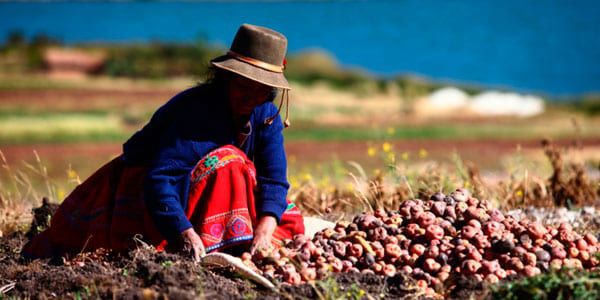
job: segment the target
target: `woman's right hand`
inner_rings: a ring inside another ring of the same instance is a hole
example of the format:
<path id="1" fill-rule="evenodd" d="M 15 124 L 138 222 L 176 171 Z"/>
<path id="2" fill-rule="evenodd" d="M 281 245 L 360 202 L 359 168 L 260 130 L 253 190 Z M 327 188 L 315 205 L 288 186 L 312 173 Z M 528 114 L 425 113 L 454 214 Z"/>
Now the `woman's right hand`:
<path id="1" fill-rule="evenodd" d="M 199 262 L 201 257 L 205 256 L 205 249 L 202 241 L 200 237 L 193 228 L 189 228 L 181 233 L 183 239 L 184 245 L 184 250 L 191 250 L 193 253 L 194 261 Z"/>

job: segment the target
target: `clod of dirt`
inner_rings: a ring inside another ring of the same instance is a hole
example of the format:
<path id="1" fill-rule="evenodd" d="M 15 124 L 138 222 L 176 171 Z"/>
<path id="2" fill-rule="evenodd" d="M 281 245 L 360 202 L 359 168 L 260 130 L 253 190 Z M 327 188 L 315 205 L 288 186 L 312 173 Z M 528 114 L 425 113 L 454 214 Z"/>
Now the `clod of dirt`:
<path id="1" fill-rule="evenodd" d="M 26 237 L 30 239 L 34 236 L 38 234 L 46 229 L 50 226 L 50 220 L 52 216 L 57 210 L 59 205 L 55 203 L 51 203 L 47 197 L 42 198 L 42 204 L 40 207 L 32 209 L 33 213 L 33 219 L 29 230 L 26 234 Z"/>

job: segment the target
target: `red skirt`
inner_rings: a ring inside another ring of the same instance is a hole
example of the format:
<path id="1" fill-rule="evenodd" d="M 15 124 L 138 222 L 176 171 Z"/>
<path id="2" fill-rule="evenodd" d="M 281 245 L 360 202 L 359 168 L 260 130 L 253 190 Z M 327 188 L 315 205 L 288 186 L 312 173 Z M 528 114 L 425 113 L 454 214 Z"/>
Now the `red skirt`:
<path id="1" fill-rule="evenodd" d="M 136 246 L 136 240 L 141 240 L 162 249 L 166 244 L 151 216 L 144 203 L 142 193 L 143 182 L 147 172 L 144 167 L 134 167 L 126 166 L 120 156 L 102 167 L 72 192 L 64 201 L 52 217 L 50 227 L 35 237 L 24 246 L 22 253 L 25 257 L 34 258 L 59 257 L 102 248 L 112 249 L 116 251 L 126 251 Z M 243 152 L 233 146 L 224 146 L 211 152 L 199 161 L 191 173 L 188 205 L 185 209 L 186 215 L 201 238 L 208 252 L 219 251 L 232 246 L 250 244 L 253 238 L 253 230 L 257 222 L 257 215 L 254 194 L 256 187 L 255 167 Z M 273 235 L 273 245 L 280 246 L 282 240 L 304 232 L 303 219 L 297 207 L 288 202 L 288 206 L 282 217 L 280 222 Z"/>

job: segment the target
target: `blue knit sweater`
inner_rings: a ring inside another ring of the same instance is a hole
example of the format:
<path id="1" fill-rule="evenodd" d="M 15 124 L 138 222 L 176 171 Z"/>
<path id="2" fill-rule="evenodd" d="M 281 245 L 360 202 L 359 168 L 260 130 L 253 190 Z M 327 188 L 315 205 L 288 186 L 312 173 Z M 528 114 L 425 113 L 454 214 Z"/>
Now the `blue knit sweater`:
<path id="1" fill-rule="evenodd" d="M 242 145 L 236 144 L 238 133 L 233 123 L 224 92 L 210 85 L 202 85 L 184 91 L 175 96 L 157 111 L 147 125 L 133 135 L 123 146 L 123 159 L 129 165 L 143 165 L 149 167 L 144 186 L 144 200 L 154 219 L 160 232 L 169 240 L 176 239 L 182 231 L 192 227 L 184 212 L 187 205 L 187 198 L 190 182 L 190 173 L 198 161 L 209 152 L 219 147 L 229 144 L 238 146 L 256 166 L 257 174 L 256 208 L 259 216 L 267 214 L 274 216 L 279 221 L 287 206 L 286 198 L 289 185 L 286 178 L 287 165 L 282 132 L 283 126 L 279 115 L 271 125 L 265 125 L 264 120 L 276 113 L 277 109 L 271 100 L 256 107 L 250 117 L 251 133 Z"/>

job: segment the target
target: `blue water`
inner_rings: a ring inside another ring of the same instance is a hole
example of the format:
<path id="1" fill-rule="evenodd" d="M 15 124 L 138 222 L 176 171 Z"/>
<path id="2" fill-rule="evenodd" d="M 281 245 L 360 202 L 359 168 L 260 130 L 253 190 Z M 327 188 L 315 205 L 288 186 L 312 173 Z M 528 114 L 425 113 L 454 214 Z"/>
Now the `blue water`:
<path id="1" fill-rule="evenodd" d="M 417 74 L 434 79 L 512 88 L 523 91 L 539 92 L 555 95 L 575 94 L 600 91 L 600 1 L 536 1 L 530 0 L 456 1 L 409 0 L 395 1 L 193 2 L 152 2 L 0 3 L 0 38 L 4 39 L 10 31 L 17 29 L 29 36 L 42 32 L 68 43 L 107 41 L 146 41 L 150 40 L 193 41 L 200 35 L 212 42 L 228 46 L 238 26 L 245 22 L 271 27 L 288 35 L 290 51 L 294 52 L 309 48 L 325 49 L 337 58 L 342 65 L 362 68 L 378 75 Z"/>

